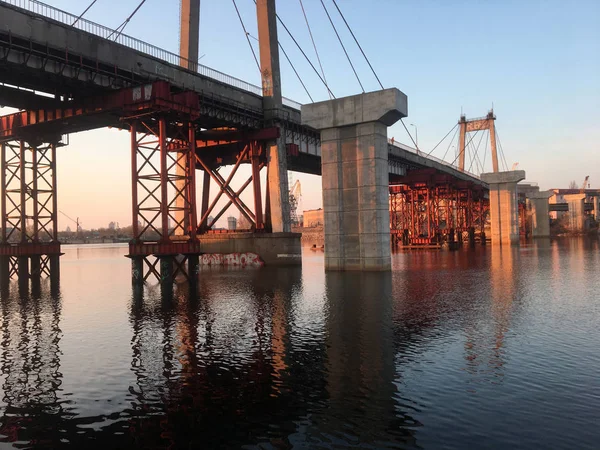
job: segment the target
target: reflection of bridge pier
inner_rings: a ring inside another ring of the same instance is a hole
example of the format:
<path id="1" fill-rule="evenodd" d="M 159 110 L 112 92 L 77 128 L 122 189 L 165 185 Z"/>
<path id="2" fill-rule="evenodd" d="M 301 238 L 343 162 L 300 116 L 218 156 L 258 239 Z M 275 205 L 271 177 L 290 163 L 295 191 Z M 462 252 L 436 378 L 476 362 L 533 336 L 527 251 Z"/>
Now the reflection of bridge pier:
<path id="1" fill-rule="evenodd" d="M 363 273 L 350 277 L 342 273 L 328 272 L 325 280 L 328 303 L 328 312 L 326 322 L 327 340 L 326 363 L 328 404 L 315 420 L 315 426 L 323 425 L 322 433 L 327 434 L 334 430 L 340 431 L 334 438 L 344 440 L 350 436 L 351 441 L 376 447 L 391 436 L 410 444 L 415 445 L 414 433 L 407 425 L 411 418 L 397 414 L 395 397 L 398 392 L 395 383 L 396 373 L 394 359 L 396 355 L 393 325 L 392 275 L 388 273 Z M 341 433 L 352 423 L 349 434 Z"/>

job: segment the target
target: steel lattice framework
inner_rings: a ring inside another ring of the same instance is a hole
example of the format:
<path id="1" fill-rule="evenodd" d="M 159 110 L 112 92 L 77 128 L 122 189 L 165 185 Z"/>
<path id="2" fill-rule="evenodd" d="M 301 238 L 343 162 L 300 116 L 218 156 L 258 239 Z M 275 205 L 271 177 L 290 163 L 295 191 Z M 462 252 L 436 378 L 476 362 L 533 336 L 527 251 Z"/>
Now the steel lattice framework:
<path id="1" fill-rule="evenodd" d="M 392 241 L 395 245 L 410 246 L 433 246 L 452 245 L 465 241 L 474 242 L 478 233 L 482 243 L 486 243 L 484 229 L 489 211 L 488 202 L 477 192 L 467 188 L 459 188 L 449 184 L 430 186 L 426 184 L 416 184 L 412 185 L 390 185 L 390 225 L 392 236 Z"/>
<path id="2" fill-rule="evenodd" d="M 13 277 L 25 278 L 51 275 L 51 267 L 58 264 L 58 257 L 60 253 L 60 245 L 57 238 L 56 169 L 56 144 L 48 143 L 32 145 L 23 140 L 11 140 L 2 143 L 0 161 L 2 166 L 1 175 L 2 196 L 1 201 L 1 228 L 0 243 L 1 275 L 4 282 Z"/>
<path id="3" fill-rule="evenodd" d="M 190 263 L 190 255 L 199 253 L 199 246 L 196 238 L 195 159 L 196 146 L 195 129 L 193 123 L 170 118 L 165 114 L 158 114 L 142 120 L 133 120 L 130 124 L 131 144 L 133 241 L 130 245 L 130 256 L 141 263 L 142 267 L 134 268 L 134 276 L 146 280 L 153 274 L 160 280 L 166 277 L 189 276 L 192 272 L 186 269 L 186 262 Z"/>

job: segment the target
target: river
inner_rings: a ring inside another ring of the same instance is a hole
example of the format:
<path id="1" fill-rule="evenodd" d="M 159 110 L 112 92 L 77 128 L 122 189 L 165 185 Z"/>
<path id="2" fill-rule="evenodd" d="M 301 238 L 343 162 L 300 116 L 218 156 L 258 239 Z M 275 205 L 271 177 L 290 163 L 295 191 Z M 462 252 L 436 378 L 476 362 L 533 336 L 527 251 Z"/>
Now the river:
<path id="1" fill-rule="evenodd" d="M 302 268 L 222 269 L 202 270 L 196 294 L 183 285 L 176 287 L 172 299 L 162 299 L 159 287 L 147 287 L 143 293 L 133 292 L 126 245 L 63 246 L 59 293 L 42 284 L 41 293 L 20 295 L 15 286 L 1 300 L 0 446 L 24 448 L 387 448 L 513 448 L 593 449 L 600 441 L 600 240 L 583 238 L 536 242 L 516 249 L 487 247 L 453 252 L 421 251 L 394 254 L 392 273 L 324 273 L 322 253 L 305 252 Z"/>

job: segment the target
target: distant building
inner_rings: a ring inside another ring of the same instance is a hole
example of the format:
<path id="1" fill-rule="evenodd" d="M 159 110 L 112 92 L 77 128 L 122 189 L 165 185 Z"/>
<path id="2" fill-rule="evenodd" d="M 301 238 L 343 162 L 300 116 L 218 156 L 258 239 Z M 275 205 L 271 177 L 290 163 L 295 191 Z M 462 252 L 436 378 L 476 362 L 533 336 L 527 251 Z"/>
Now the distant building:
<path id="1" fill-rule="evenodd" d="M 312 210 L 307 210 L 303 212 L 303 227 L 307 228 L 323 226 L 324 220 L 324 213 L 322 208 Z"/>
<path id="2" fill-rule="evenodd" d="M 237 219 L 235 217 L 231 216 L 230 215 L 227 219 L 228 227 L 229 230 L 236 230 L 237 223 Z"/>

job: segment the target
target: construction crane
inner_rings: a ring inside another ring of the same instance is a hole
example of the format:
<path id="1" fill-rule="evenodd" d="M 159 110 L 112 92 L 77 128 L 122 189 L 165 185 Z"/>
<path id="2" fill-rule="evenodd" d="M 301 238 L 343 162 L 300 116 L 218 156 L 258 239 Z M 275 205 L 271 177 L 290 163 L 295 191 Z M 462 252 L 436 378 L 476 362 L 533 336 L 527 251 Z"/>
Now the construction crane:
<path id="1" fill-rule="evenodd" d="M 299 220 L 297 212 L 301 199 L 302 195 L 301 190 L 301 185 L 299 180 L 296 180 L 293 184 L 289 192 L 290 214 L 292 226 L 298 224 Z"/>
<path id="2" fill-rule="evenodd" d="M 589 176 L 590 175 L 586 176 L 582 185 L 581 189 L 581 193 L 585 193 L 586 186 L 588 185 L 589 177 Z"/>
<path id="3" fill-rule="evenodd" d="M 62 211 L 59 211 L 61 214 L 76 224 L 76 233 L 79 238 L 80 233 L 82 229 L 81 227 L 81 223 L 78 216 L 76 220 L 74 219 L 73 219 Z"/>

